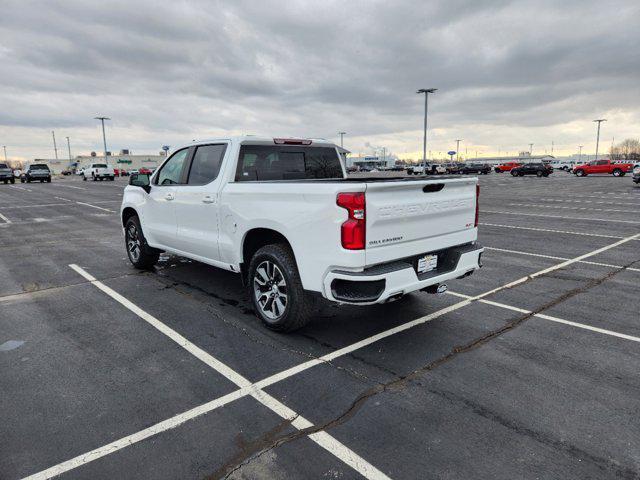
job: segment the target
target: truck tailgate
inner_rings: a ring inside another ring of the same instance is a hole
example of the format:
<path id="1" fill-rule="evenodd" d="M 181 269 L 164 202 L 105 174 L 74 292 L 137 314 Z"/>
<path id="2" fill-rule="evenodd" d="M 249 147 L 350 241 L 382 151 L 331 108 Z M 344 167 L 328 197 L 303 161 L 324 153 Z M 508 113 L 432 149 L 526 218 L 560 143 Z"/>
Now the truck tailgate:
<path id="1" fill-rule="evenodd" d="M 477 177 L 462 177 L 458 178 L 429 179 L 413 181 L 368 183 L 366 187 L 366 265 L 373 265 L 475 241 L 477 236 L 475 225 Z"/>

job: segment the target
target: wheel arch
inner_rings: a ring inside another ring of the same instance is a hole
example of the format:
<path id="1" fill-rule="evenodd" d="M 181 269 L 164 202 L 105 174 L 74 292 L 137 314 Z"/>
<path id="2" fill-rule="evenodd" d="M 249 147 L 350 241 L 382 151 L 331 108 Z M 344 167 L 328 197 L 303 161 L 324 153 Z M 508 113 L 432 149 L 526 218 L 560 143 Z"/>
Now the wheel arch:
<path id="1" fill-rule="evenodd" d="M 124 227 L 129 219 L 134 216 L 138 216 L 139 217 L 138 213 L 134 208 L 130 207 L 127 207 L 123 210 L 122 215 L 122 226 Z"/>
<path id="2" fill-rule="evenodd" d="M 243 282 L 246 282 L 246 275 L 248 271 L 249 264 L 255 252 L 264 246 L 274 244 L 283 244 L 289 247 L 292 252 L 297 267 L 297 260 L 292 246 L 288 239 L 280 232 L 271 228 L 257 227 L 249 230 L 245 233 L 242 244 L 240 268 Z"/>

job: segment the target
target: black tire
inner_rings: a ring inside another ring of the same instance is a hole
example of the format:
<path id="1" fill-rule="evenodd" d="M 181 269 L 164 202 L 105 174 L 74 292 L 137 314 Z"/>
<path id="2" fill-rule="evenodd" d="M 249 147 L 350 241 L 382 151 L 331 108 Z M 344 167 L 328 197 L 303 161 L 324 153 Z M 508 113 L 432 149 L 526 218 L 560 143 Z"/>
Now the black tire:
<path id="1" fill-rule="evenodd" d="M 40 183 L 44 183 L 45 179 L 40 179 Z"/>
<path id="2" fill-rule="evenodd" d="M 623 175 L 623 173 L 621 169 L 616 169 L 618 168 L 614 169 L 612 173 L 614 177 L 615 176 L 618 177 Z"/>
<path id="3" fill-rule="evenodd" d="M 87 181 L 87 179 L 85 175 L 83 173 L 82 177 L 83 181 Z"/>
<path id="4" fill-rule="evenodd" d="M 27 178 L 26 181 L 27 183 L 31 183 L 31 179 L 29 178 Z"/>
<path id="5" fill-rule="evenodd" d="M 129 260 L 136 269 L 149 269 L 158 262 L 160 252 L 148 245 L 144 236 L 138 216 L 134 215 L 128 219 L 125 225 L 125 246 Z"/>
<path id="6" fill-rule="evenodd" d="M 580 169 L 577 169 L 575 173 L 576 176 L 581 177 L 586 176 L 586 174 L 584 170 Z"/>
<path id="7" fill-rule="evenodd" d="M 97 177 L 93 174 L 92 175 L 92 179 L 94 182 L 97 181 Z"/>
<path id="8" fill-rule="evenodd" d="M 110 177 L 109 179 L 110 181 L 114 181 L 115 178 L 114 177 Z"/>
<path id="9" fill-rule="evenodd" d="M 518 175 L 520 177 L 524 177 L 525 173 L 523 172 L 519 172 Z"/>
<path id="10" fill-rule="evenodd" d="M 537 171 L 536 173 L 537 177 L 543 177 L 544 175 L 545 174 L 541 171 Z"/>
<path id="11" fill-rule="evenodd" d="M 46 181 L 48 182 L 46 183 L 51 183 L 51 177 L 48 177 Z"/>
<path id="12" fill-rule="evenodd" d="M 11 184 L 15 184 L 15 178 L 13 178 L 10 180 Z"/>
<path id="13" fill-rule="evenodd" d="M 299 329 L 308 323 L 313 307 L 313 299 L 304 292 L 293 253 L 287 245 L 281 244 L 265 245 L 257 251 L 250 260 L 247 279 L 247 289 L 256 314 L 267 328 L 280 332 L 289 332 Z M 273 270 L 269 273 L 267 268 L 269 264 L 277 266 L 277 271 Z M 263 305 L 259 301 L 258 295 L 264 295 L 266 299 Z M 286 302 L 282 302 L 282 291 L 286 292 Z M 258 273 L 258 269 L 268 274 L 267 278 Z M 278 282 L 284 280 L 284 286 L 278 286 Z M 270 317 L 266 311 L 270 311 L 274 317 Z M 284 311 L 279 312 L 284 304 Z M 266 282 L 261 286 L 260 281 Z"/>
<path id="14" fill-rule="evenodd" d="M 510 171 L 512 172 L 510 172 L 512 176 L 516 177 L 518 174 L 518 172 L 513 170 Z"/>
<path id="15" fill-rule="evenodd" d="M 25 179 L 23 178 L 20 179 L 21 183 L 25 183 Z"/>

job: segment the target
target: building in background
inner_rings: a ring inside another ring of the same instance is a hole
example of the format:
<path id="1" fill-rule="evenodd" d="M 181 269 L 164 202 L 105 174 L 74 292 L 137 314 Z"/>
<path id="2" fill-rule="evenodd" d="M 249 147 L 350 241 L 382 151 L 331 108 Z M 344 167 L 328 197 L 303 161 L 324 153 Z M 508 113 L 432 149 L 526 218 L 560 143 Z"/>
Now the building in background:
<path id="1" fill-rule="evenodd" d="M 136 169 L 145 168 L 153 169 L 157 167 L 163 162 L 166 157 L 165 153 L 161 152 L 157 155 L 135 155 L 130 153 L 129 150 L 123 150 L 117 155 L 108 155 L 105 162 L 105 157 L 102 155 L 98 155 L 94 152 L 90 155 L 84 155 L 76 156 L 71 168 L 81 169 L 92 163 L 105 163 L 114 168 L 127 170 L 127 171 Z"/>
<path id="2" fill-rule="evenodd" d="M 507 162 L 514 162 L 527 163 L 556 160 L 556 157 L 549 155 L 531 155 L 530 152 L 521 152 L 517 155 L 488 157 L 477 157 L 465 158 L 463 162 L 470 163 L 486 163 L 494 165 Z"/>

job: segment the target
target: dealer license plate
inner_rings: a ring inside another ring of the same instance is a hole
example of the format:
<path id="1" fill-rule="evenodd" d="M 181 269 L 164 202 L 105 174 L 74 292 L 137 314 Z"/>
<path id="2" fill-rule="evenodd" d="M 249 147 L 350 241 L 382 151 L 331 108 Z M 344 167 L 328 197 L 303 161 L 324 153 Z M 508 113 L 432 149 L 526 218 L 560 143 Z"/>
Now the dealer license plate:
<path id="1" fill-rule="evenodd" d="M 428 272 L 433 270 L 437 268 L 437 259 L 438 261 L 437 255 L 426 255 L 418 259 L 417 268 L 417 274 Z"/>

